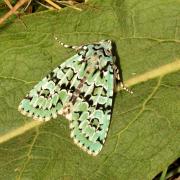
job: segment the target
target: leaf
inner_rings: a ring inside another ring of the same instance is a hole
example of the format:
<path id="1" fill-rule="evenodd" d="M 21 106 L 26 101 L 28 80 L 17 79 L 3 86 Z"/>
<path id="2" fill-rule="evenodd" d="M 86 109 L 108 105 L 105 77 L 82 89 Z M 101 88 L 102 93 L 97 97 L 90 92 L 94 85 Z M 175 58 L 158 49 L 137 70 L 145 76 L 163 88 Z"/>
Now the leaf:
<path id="1" fill-rule="evenodd" d="M 151 179 L 159 172 L 164 169 L 179 156 L 180 149 L 179 142 L 180 137 L 179 130 L 180 124 L 179 120 L 180 110 L 179 98 L 180 98 L 179 84 L 180 52 L 179 16 L 180 12 L 178 0 L 156 1 L 115 1 L 105 0 L 100 2 L 92 0 L 81 6 L 82 12 L 67 8 L 60 11 L 47 11 L 25 16 L 16 20 L 13 24 L 1 26 L 0 43 L 0 114 L 0 143 L 0 179 L 101 179 Z M 116 44 L 124 77 L 128 84 L 133 86 L 134 96 L 123 92 L 116 95 L 111 123 L 107 139 L 102 152 L 96 157 L 91 157 L 74 145 L 72 140 L 69 136 L 70 132 L 67 120 L 60 116 L 55 120 L 45 123 L 39 123 L 21 115 L 17 110 L 18 104 L 27 92 L 50 71 L 75 53 L 60 47 L 53 37 L 55 33 L 64 43 L 79 45 L 103 39 L 112 39 Z"/>

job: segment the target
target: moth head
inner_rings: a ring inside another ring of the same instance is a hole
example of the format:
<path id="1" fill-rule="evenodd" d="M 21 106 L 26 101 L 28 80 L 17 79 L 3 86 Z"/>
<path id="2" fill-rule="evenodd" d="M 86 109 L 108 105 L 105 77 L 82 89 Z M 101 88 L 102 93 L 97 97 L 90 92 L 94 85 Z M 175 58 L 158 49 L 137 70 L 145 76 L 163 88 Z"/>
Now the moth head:
<path id="1" fill-rule="evenodd" d="M 101 39 L 100 44 L 104 49 L 105 54 L 108 56 L 112 56 L 112 41 L 110 40 L 102 40 Z"/>

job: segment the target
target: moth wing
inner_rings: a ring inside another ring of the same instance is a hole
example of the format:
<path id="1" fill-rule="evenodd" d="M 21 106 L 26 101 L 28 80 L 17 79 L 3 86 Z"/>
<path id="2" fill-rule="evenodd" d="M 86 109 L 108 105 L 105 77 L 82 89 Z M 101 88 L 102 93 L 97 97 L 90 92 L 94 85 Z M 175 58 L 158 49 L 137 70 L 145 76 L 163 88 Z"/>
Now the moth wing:
<path id="1" fill-rule="evenodd" d="M 70 123 L 71 135 L 77 145 L 89 154 L 96 156 L 101 150 L 105 141 L 107 134 L 110 122 L 112 110 L 112 101 L 113 95 L 114 79 L 112 66 L 109 66 L 107 71 L 102 78 L 98 70 L 93 76 L 92 74 L 86 75 L 87 78 L 81 89 L 81 92 L 75 103 L 73 107 L 72 116 Z"/>
<path id="2" fill-rule="evenodd" d="M 57 117 L 57 114 L 61 114 L 70 120 L 71 137 L 73 138 L 75 143 L 85 151 L 90 154 L 95 156 L 101 151 L 107 135 L 111 117 L 114 82 L 114 74 L 112 65 L 107 65 L 107 69 L 102 75 L 100 70 L 93 65 L 94 60 L 97 64 L 97 60 L 94 55 L 86 55 L 88 53 L 88 48 L 86 47 L 83 52 L 85 54 L 77 54 L 63 63 L 49 74 L 33 88 L 21 102 L 19 106 L 19 111 L 23 114 L 38 120 L 44 120 L 46 121 Z M 96 44 L 98 50 L 104 54 L 105 53 L 102 47 L 98 44 Z M 106 63 L 106 59 L 103 59 L 103 64 Z M 90 73 L 86 70 L 89 66 Z M 90 45 L 89 48 L 94 48 Z M 86 58 L 89 56 L 90 59 Z"/>
<path id="3" fill-rule="evenodd" d="M 33 117 L 33 119 L 38 120 L 42 120 L 47 121 L 51 119 L 52 118 L 56 118 L 58 114 L 62 114 L 62 110 L 67 102 L 69 102 L 70 96 L 71 98 L 72 93 L 78 84 L 77 80 L 73 82 L 75 82 L 72 87 L 72 82 L 75 77 L 75 80 L 78 72 L 81 68 L 80 59 L 78 55 L 79 54 L 76 54 L 56 68 L 44 78 L 37 84 L 34 87 L 26 96 L 21 102 L 18 108 L 18 109 L 23 115 L 27 115 L 29 117 Z"/>

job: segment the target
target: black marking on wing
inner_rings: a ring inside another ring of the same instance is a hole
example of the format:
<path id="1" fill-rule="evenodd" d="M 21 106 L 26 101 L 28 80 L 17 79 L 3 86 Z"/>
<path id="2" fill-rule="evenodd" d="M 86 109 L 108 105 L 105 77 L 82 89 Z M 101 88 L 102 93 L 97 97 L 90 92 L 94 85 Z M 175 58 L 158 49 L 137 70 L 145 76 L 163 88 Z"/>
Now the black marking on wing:
<path id="1" fill-rule="evenodd" d="M 96 68 L 93 73 L 92 76 L 93 77 L 99 70 L 100 69 Z"/>
<path id="2" fill-rule="evenodd" d="M 101 123 L 100 125 L 97 129 L 98 131 L 102 131 L 101 125 L 102 125 Z"/>
<path id="3" fill-rule="evenodd" d="M 90 126 L 95 128 L 96 130 L 101 129 L 102 131 L 102 128 L 100 128 L 101 124 L 100 125 L 99 119 L 95 118 L 91 119 L 88 119 L 89 123 Z"/>
<path id="4" fill-rule="evenodd" d="M 63 105 L 63 103 L 61 99 L 59 98 L 57 102 L 57 105 L 59 103 Z"/>
<path id="5" fill-rule="evenodd" d="M 71 67 L 65 67 L 61 69 L 64 74 L 66 74 L 66 72 L 70 69 L 73 74 L 69 77 L 70 76 L 66 76 L 67 80 L 70 81 L 71 81 L 76 73 L 75 73 L 73 68 Z M 69 78 L 69 79 L 68 80 L 68 78 Z"/>
<path id="6" fill-rule="evenodd" d="M 89 49 L 87 48 L 88 49 L 83 49 L 84 45 L 81 50 L 78 52 L 78 56 L 81 56 L 82 57 L 82 61 L 85 61 L 86 59 L 86 55 Z"/>
<path id="7" fill-rule="evenodd" d="M 46 98 L 48 98 L 50 96 L 50 92 L 49 89 L 42 89 L 40 95 Z"/>
<path id="8" fill-rule="evenodd" d="M 80 117 L 81 116 L 83 112 L 81 111 L 74 111 L 75 114 L 76 112 L 79 116 Z"/>
<path id="9" fill-rule="evenodd" d="M 28 95 L 24 98 L 30 100 L 30 101 L 34 98 L 32 97 Z"/>
<path id="10" fill-rule="evenodd" d="M 105 57 L 109 57 L 109 55 L 107 55 L 103 47 L 95 47 L 94 45 L 93 50 L 98 51 L 96 50 L 100 50 L 102 52 Z"/>
<path id="11" fill-rule="evenodd" d="M 74 86 L 71 86 L 69 90 L 70 93 L 74 93 L 76 89 Z"/>
<path id="12" fill-rule="evenodd" d="M 93 100 L 89 98 L 91 98 L 91 95 L 87 94 L 89 95 L 84 96 L 85 92 L 82 93 L 80 93 L 79 97 L 83 100 L 89 104 L 89 106 L 92 106 L 93 104 Z"/>
<path id="13" fill-rule="evenodd" d="M 106 65 L 101 68 L 100 70 L 104 71 L 104 72 L 108 71 L 108 68 L 109 66 L 113 69 L 112 65 L 113 67 L 113 63 L 111 61 L 107 61 Z"/>
<path id="14" fill-rule="evenodd" d="M 84 71 L 86 70 L 88 65 L 87 61 L 85 62 Z"/>
<path id="15" fill-rule="evenodd" d="M 60 79 L 58 79 L 56 74 L 52 71 L 52 72 L 49 73 L 46 77 L 47 79 L 52 81 L 56 84 L 54 85 L 57 85 Z"/>
<path id="16" fill-rule="evenodd" d="M 100 144 L 104 145 L 102 144 L 104 144 L 102 140 L 101 140 L 99 136 L 97 140 Z"/>
<path id="17" fill-rule="evenodd" d="M 109 115 L 109 109 L 111 112 L 112 107 L 110 105 L 106 106 L 106 104 L 104 104 L 96 103 L 98 104 L 92 107 L 96 107 L 94 108 L 99 109 L 103 111 L 105 115 L 105 112 L 108 112 Z"/>
<path id="18" fill-rule="evenodd" d="M 102 88 L 102 92 L 103 91 L 100 95 L 104 97 L 108 96 L 105 94 L 107 94 L 107 90 L 102 86 L 100 85 L 98 86 L 94 84 L 94 87 L 92 93 L 93 96 L 97 96 L 97 94 L 95 94 L 95 90 L 99 88 Z"/>
<path id="19" fill-rule="evenodd" d="M 65 83 L 64 83 L 60 85 L 59 84 L 60 89 L 66 89 L 66 87 L 67 87 Z"/>

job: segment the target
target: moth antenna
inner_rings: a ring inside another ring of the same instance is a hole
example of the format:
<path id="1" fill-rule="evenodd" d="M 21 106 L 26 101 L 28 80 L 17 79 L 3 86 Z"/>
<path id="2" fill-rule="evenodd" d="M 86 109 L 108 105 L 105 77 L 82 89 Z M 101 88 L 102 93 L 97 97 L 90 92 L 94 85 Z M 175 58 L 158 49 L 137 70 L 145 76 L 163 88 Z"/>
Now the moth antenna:
<path id="1" fill-rule="evenodd" d="M 55 36 L 54 35 L 54 39 L 62 46 L 66 48 L 68 48 L 73 49 L 77 51 L 79 48 L 79 46 L 74 46 L 66 44 L 62 42 Z"/>
<path id="2" fill-rule="evenodd" d="M 114 64 L 112 65 L 114 70 L 116 80 L 118 81 L 121 88 L 122 89 L 126 91 L 131 94 L 133 94 L 133 91 L 129 90 L 123 83 L 122 78 L 121 80 L 120 75 L 118 67 Z"/>
<path id="3" fill-rule="evenodd" d="M 131 94 L 133 94 L 133 91 L 132 91 L 126 87 L 123 83 L 124 82 L 120 82 L 120 87 L 124 90 Z"/>

